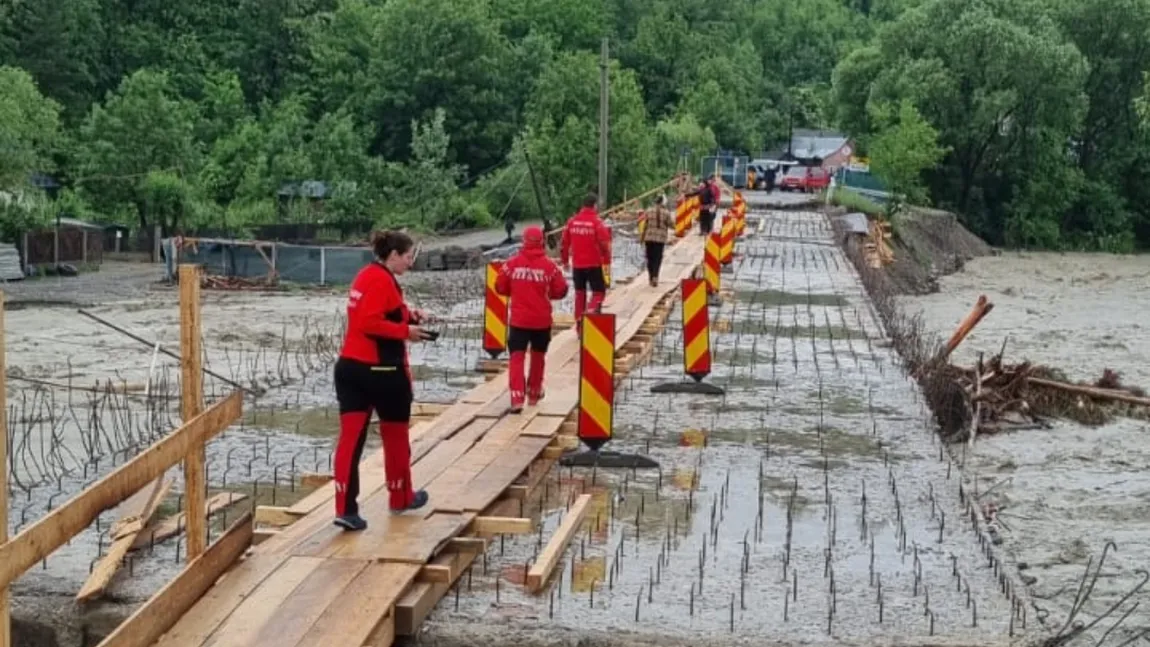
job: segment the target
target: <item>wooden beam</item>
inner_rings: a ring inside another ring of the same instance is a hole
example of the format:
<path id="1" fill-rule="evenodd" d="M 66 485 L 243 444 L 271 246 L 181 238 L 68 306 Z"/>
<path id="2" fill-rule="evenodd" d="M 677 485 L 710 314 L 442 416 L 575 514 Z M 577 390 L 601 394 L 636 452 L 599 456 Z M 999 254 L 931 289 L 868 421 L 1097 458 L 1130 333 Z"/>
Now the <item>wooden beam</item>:
<path id="1" fill-rule="evenodd" d="M 329 474 L 308 473 L 302 475 L 300 479 L 300 483 L 302 487 L 320 488 L 333 480 L 333 475 Z"/>
<path id="2" fill-rule="evenodd" d="M 172 482 L 161 477 L 139 491 L 120 505 L 120 516 L 113 526 L 110 534 L 113 541 L 106 554 L 94 568 L 76 596 L 77 601 L 84 602 L 102 595 L 135 542 L 140 532 L 150 520 L 171 487 Z"/>
<path id="3" fill-rule="evenodd" d="M 449 583 L 454 579 L 450 565 L 440 564 L 426 564 L 422 568 L 418 577 L 420 581 L 443 583 Z"/>
<path id="4" fill-rule="evenodd" d="M 253 537 L 253 527 L 251 513 L 246 513 L 196 559 L 189 563 L 178 575 L 138 609 L 111 634 L 100 643 L 97 647 L 145 647 L 151 645 L 173 626 L 203 595 L 216 581 L 248 549 Z"/>
<path id="5" fill-rule="evenodd" d="M 4 291 L 0 290 L 0 432 L 4 432 L 0 436 L 0 548 L 8 541 L 8 475 L 7 471 L 8 461 L 6 383 L 5 301 Z M 9 603 L 9 588 L 6 581 L 0 589 L 0 647 L 10 647 L 11 641 Z"/>
<path id="6" fill-rule="evenodd" d="M 219 434 L 242 415 L 243 393 L 234 391 L 230 396 L 214 404 L 209 408 L 78 494 L 16 535 L 12 540 L 0 546 L 0 586 L 8 585 L 87 527 L 105 510 L 117 505 L 183 459 L 195 442 L 203 442 Z"/>
<path id="7" fill-rule="evenodd" d="M 500 517 L 476 517 L 470 525 L 470 530 L 476 534 L 530 534 L 534 528 L 533 520 L 526 518 Z"/>
<path id="8" fill-rule="evenodd" d="M 583 494 L 578 497 L 576 501 L 567 512 L 559 526 L 528 571 L 525 584 L 532 593 L 538 592 L 543 586 L 560 560 L 564 552 L 585 518 L 591 499 L 591 494 Z"/>
<path id="9" fill-rule="evenodd" d="M 184 511 L 170 516 L 148 527 L 137 537 L 133 545 L 133 549 L 141 549 L 175 536 L 184 531 L 186 526 L 186 517 Z M 210 518 L 214 515 L 248 498 L 248 494 L 229 492 L 219 492 L 211 497 L 206 504 L 205 519 Z"/>
<path id="10" fill-rule="evenodd" d="M 486 551 L 487 545 L 487 539 L 480 537 L 456 537 L 449 540 L 445 549 L 457 552 L 463 552 L 482 553 Z"/>
<path id="11" fill-rule="evenodd" d="M 288 507 L 274 506 L 257 506 L 255 512 L 255 524 L 260 525 L 283 526 L 289 526 L 302 517 L 290 512 Z"/>
<path id="12" fill-rule="evenodd" d="M 179 268 L 181 381 L 181 405 L 182 419 L 186 422 L 198 415 L 203 410 L 203 385 L 200 297 L 200 269 L 199 265 L 181 264 Z M 205 442 L 201 439 L 193 442 L 184 459 L 184 510 L 187 523 L 186 559 L 189 564 L 206 549 L 207 537 L 205 464 L 206 460 Z"/>

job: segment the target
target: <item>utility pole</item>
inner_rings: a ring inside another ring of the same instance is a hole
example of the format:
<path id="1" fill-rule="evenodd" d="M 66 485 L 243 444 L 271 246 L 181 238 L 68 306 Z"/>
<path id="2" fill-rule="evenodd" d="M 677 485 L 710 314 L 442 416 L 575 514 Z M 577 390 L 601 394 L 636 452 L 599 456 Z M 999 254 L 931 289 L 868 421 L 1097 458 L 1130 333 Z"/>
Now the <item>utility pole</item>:
<path id="1" fill-rule="evenodd" d="M 609 61 L 608 38 L 603 37 L 601 47 L 600 78 L 601 87 L 600 92 L 599 155 L 598 162 L 598 207 L 601 213 L 607 207 L 608 173 L 609 97 L 609 78 L 608 71 Z"/>

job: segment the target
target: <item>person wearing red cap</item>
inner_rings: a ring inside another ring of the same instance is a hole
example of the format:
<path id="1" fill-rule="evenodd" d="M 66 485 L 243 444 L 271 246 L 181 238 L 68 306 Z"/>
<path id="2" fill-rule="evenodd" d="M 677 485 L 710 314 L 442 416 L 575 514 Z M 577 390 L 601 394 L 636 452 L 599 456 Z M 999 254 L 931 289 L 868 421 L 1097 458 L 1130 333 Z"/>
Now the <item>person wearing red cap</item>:
<path id="1" fill-rule="evenodd" d="M 545 253 L 543 230 L 535 225 L 524 230 L 522 247 L 516 255 L 504 263 L 496 280 L 495 290 L 500 294 L 509 297 L 510 305 L 509 329 L 507 346 L 510 353 L 509 368 L 509 384 L 512 413 L 521 413 L 525 400 L 533 407 L 544 397 L 543 384 L 546 354 L 551 337 L 552 317 L 552 301 L 564 298 L 568 290 L 568 285 L 563 273 Z M 524 376 L 526 355 L 530 349 L 530 365 L 526 380 Z"/>
<path id="2" fill-rule="evenodd" d="M 584 312 L 598 312 L 605 298 L 606 284 L 603 267 L 611 262 L 611 233 L 599 217 L 596 208 L 598 197 L 592 192 L 585 197 L 582 207 L 565 225 L 561 240 L 561 259 L 564 269 L 572 268 L 572 280 L 575 289 L 574 302 L 574 316 L 577 326 L 581 327 L 581 319 Z M 589 287 L 592 293 L 589 304 L 586 293 Z"/>

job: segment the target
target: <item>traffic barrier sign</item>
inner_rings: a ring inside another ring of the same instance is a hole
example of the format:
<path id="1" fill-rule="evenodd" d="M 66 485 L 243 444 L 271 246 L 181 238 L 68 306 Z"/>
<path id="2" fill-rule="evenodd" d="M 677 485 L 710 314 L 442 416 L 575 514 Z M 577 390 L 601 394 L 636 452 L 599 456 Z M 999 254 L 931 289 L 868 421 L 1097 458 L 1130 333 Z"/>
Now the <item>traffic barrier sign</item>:
<path id="1" fill-rule="evenodd" d="M 577 428 L 578 437 L 593 451 L 597 451 L 612 438 L 615 385 L 615 335 L 616 315 L 609 313 L 589 313 L 584 315 L 580 341 L 580 369 L 579 410 Z"/>
<path id="2" fill-rule="evenodd" d="M 508 330 L 508 297 L 498 294 L 495 287 L 497 278 L 502 267 L 502 261 L 492 261 L 487 264 L 486 275 L 483 348 L 494 360 L 505 350 Z"/>

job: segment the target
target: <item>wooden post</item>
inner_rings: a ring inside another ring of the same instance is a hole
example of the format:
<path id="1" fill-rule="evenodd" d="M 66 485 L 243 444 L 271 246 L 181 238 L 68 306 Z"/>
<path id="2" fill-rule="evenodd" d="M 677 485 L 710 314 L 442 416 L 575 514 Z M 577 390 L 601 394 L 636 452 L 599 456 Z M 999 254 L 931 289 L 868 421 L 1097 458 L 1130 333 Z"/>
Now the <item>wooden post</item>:
<path id="1" fill-rule="evenodd" d="M 181 402 L 182 417 L 185 424 L 203 411 L 203 384 L 200 306 L 200 268 L 196 265 L 182 263 L 179 267 L 180 314 L 180 337 L 182 377 Z M 206 495 L 205 472 L 206 453 L 204 441 L 195 444 L 184 460 L 185 490 L 184 494 L 187 541 L 186 559 L 189 564 L 206 550 L 207 538 L 205 501 Z"/>
<path id="2" fill-rule="evenodd" d="M 5 340 L 4 293 L 0 289 L 0 544 L 8 542 L 8 440 L 6 412 L 6 353 Z M 9 604 L 9 589 L 6 585 L 0 588 L 0 647 L 11 647 Z"/>

